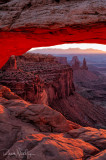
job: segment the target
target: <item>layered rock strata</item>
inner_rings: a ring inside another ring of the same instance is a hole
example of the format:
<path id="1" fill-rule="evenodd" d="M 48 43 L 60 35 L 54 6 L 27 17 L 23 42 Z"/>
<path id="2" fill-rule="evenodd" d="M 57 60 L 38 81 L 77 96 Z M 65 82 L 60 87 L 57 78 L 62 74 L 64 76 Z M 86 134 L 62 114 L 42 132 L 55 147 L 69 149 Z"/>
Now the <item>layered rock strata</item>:
<path id="1" fill-rule="evenodd" d="M 39 54 L 30 54 L 28 53 L 24 55 L 16 57 L 17 66 L 17 70 L 8 70 L 3 72 L 3 71 L 0 72 L 0 76 L 1 78 L 0 83 L 7 86 L 8 87 L 22 98 L 27 101 L 31 103 L 40 104 L 46 104 L 57 110 L 63 114 L 67 119 L 84 126 L 90 126 L 98 128 L 105 128 L 106 126 L 106 112 L 105 108 L 95 106 L 85 99 L 78 94 L 75 93 L 75 87 L 74 89 L 72 70 L 70 66 L 66 65 L 59 64 L 56 60 L 56 58 L 52 56 L 43 55 Z"/>
<path id="2" fill-rule="evenodd" d="M 17 65 L 18 70 L 8 70 L 9 67 L 7 65 L 7 70 L 3 72 L 1 70 L 0 74 L 1 80 L 0 79 L 1 84 L 5 85 L 12 89 L 13 92 L 14 90 L 16 94 L 23 98 L 23 99 L 33 103 L 40 103 L 48 104 L 52 103 L 53 100 L 64 98 L 72 94 L 73 94 L 74 90 L 73 78 L 72 74 L 72 70 L 70 66 L 57 63 L 56 57 L 37 54 L 34 55 L 26 54 L 23 56 L 16 57 Z"/>

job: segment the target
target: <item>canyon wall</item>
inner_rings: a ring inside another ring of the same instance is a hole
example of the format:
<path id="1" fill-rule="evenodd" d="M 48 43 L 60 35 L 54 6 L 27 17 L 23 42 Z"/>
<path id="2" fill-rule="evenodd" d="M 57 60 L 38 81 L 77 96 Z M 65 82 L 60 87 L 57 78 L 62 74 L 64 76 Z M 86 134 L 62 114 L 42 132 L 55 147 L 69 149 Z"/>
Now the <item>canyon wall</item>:
<path id="1" fill-rule="evenodd" d="M 12 63 L 7 63 L 5 66 L 7 66 L 7 70 L 3 71 L 1 69 L 0 74 L 0 78 L 1 76 L 0 83 L 3 85 L 7 86 L 19 96 L 28 102 L 36 104 L 46 104 L 53 108 L 54 109 L 62 113 L 67 119 L 84 126 L 90 126 L 99 128 L 100 127 L 105 128 L 106 120 L 106 118 L 105 109 L 99 106 L 99 108 L 95 106 L 75 92 L 75 88 L 73 82 L 73 73 L 72 68 L 68 65 L 64 65 L 57 62 L 57 58 L 49 55 L 33 54 L 28 53 L 21 56 L 14 57 L 17 65 L 17 69 L 12 69 L 8 66 Z M 83 70 L 87 71 L 88 74 L 88 70 Z M 84 80 L 84 76 L 83 74 L 83 78 Z M 9 61 L 10 62 L 11 58 Z M 86 74 L 85 77 L 86 79 Z"/>
<path id="2" fill-rule="evenodd" d="M 72 94 L 73 94 L 74 90 L 72 71 L 71 67 L 67 65 L 63 65 L 58 63 L 56 58 L 52 56 L 48 55 L 49 56 L 37 54 L 26 54 L 22 56 L 17 56 L 15 59 L 17 66 L 17 70 L 9 69 L 11 65 L 10 60 L 11 62 L 11 57 L 9 60 L 6 64 L 2 69 L 0 73 L 1 81 L 0 79 L 1 84 L 8 86 L 13 91 L 18 95 L 24 99 L 32 103 L 41 103 L 48 104 L 52 103 L 53 100 L 64 98 Z M 8 69 L 3 72 L 2 71 L 5 66 L 6 70 L 6 65 Z"/>

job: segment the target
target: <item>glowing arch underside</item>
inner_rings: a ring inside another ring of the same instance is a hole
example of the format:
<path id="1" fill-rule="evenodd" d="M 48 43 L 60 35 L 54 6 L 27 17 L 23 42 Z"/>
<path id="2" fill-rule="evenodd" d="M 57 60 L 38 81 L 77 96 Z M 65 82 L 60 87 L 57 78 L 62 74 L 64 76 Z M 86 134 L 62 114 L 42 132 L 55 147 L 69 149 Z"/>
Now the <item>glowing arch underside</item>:
<path id="1" fill-rule="evenodd" d="M 63 0 L 58 3 L 51 1 L 48 2 L 40 0 L 35 1 L 33 0 L 24 0 L 22 1 L 10 0 L 5 3 L 1 3 L 0 8 L 0 46 L 0 66 L 1 68 L 11 55 L 20 55 L 24 53 L 30 49 L 34 47 L 49 46 L 60 44 L 69 43 L 93 43 L 106 44 L 106 29 L 105 25 L 106 19 L 106 1 L 104 0 L 101 1 L 97 0 L 93 0 L 89 1 L 87 0 L 69 1 Z"/>

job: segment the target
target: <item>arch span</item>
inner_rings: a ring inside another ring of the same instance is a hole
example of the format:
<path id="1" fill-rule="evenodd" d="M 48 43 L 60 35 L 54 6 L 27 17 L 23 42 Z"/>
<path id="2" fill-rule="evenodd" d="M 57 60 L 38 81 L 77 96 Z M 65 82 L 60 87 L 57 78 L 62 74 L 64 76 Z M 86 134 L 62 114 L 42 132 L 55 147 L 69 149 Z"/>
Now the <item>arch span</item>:
<path id="1" fill-rule="evenodd" d="M 106 1 L 104 0 L 101 1 L 97 0 L 81 0 L 69 1 L 63 0 L 58 3 L 52 3 L 49 1 L 45 5 L 42 1 L 38 1 L 28 0 L 19 1 L 14 0 L 10 0 L 10 1 L 4 4 L 0 3 L 0 18 L 1 16 L 0 23 L 0 66 L 1 68 L 11 55 L 20 55 L 24 53 L 33 47 L 49 46 L 54 45 L 66 43 L 95 43 L 106 44 L 106 29 L 105 25 L 106 19 Z M 25 7 L 29 2 L 31 3 L 31 7 Z"/>

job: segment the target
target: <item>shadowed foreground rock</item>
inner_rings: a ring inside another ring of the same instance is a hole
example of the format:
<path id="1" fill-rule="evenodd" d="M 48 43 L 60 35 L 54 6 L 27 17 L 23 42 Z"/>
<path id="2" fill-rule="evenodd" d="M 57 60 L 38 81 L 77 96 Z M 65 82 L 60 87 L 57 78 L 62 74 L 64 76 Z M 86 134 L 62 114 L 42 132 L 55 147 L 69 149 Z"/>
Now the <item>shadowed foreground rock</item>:
<path id="1" fill-rule="evenodd" d="M 33 104 L 27 103 L 27 102 L 23 100 L 17 99 L 18 95 L 15 100 L 15 95 L 13 98 L 12 96 L 10 100 L 7 100 L 3 99 L 4 97 L 3 95 L 1 99 L 0 100 L 1 104 L 2 105 L 7 109 L 5 110 L 9 111 L 10 115 L 12 115 L 19 119 L 24 120 L 29 123 L 33 123 L 31 124 L 35 126 L 41 131 L 60 132 L 65 132 L 71 129 L 75 128 L 79 128 L 80 126 L 70 121 L 66 120 L 62 114 L 54 110 L 48 106 L 47 105 L 37 104 Z M 3 113 L 4 109 L 3 109 L 1 105 L 2 112 L 0 113 Z M 4 86 L 0 86 L 3 88 L 4 88 Z M 7 99 L 8 99 L 8 97 L 7 95 Z M 9 97 L 10 98 L 10 95 Z"/>
<path id="2" fill-rule="evenodd" d="M 79 160 L 94 160 L 102 158 L 102 160 L 105 160 L 106 156 L 105 148 L 106 146 L 106 131 L 102 129 L 97 129 L 89 127 L 82 127 L 70 121 L 68 121 L 58 112 L 54 110 L 47 106 L 43 105 L 31 104 L 22 100 L 18 99 L 9 99 L 11 100 L 5 99 L 3 95 L 0 99 L 0 156 L 0 160 L 17 160 L 15 159 L 21 160 L 25 159 L 26 160 L 40 160 L 38 159 L 45 160 L 70 160 L 70 159 L 74 160 L 78 159 Z"/>

